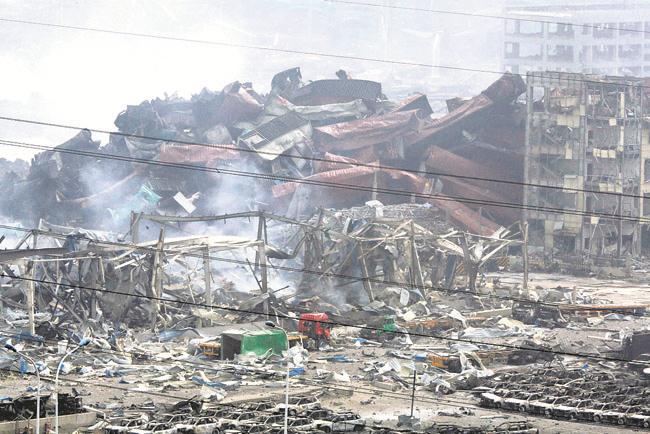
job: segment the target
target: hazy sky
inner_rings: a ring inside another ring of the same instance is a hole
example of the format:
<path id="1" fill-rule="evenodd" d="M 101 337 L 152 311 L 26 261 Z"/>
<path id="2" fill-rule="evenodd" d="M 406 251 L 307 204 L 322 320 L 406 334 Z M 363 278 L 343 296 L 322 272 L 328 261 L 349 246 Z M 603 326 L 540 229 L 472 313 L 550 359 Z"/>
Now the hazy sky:
<path id="1" fill-rule="evenodd" d="M 382 81 L 387 95 L 395 97 L 417 90 L 425 91 L 434 99 L 461 92 L 466 96 L 478 92 L 498 77 L 490 74 L 459 73 L 436 69 L 263 51 L 86 32 L 0 21 L 0 115 L 114 130 L 113 119 L 126 105 L 176 92 L 186 97 L 205 87 L 217 89 L 234 80 L 251 81 L 259 92 L 267 91 L 274 72 L 300 65 L 305 79 L 333 77 L 333 72 L 341 68 L 348 70 L 355 77 Z M 322 0 L 170 0 L 53 1 L 0 0 L 0 18 L 7 18 L 281 48 L 424 63 L 465 66 L 482 69 L 500 69 L 500 38 L 503 23 L 496 20 L 337 4 Z M 0 121 L 0 138 L 54 146 L 73 135 L 73 131 Z M 479 12 L 500 13 L 500 3 L 477 0 L 451 1 L 375 0 L 384 4 Z M 29 157 L 34 151 L 2 147 L 0 151 L 5 158 Z"/>

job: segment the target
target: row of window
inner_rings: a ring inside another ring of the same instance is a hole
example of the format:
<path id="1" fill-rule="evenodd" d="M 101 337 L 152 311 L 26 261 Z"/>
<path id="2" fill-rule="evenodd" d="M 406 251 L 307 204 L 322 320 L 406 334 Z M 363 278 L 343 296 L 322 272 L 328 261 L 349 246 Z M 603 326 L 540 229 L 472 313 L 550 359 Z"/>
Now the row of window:
<path id="1" fill-rule="evenodd" d="M 650 44 L 640 44 L 608 45 L 601 44 L 599 45 L 588 45 L 580 47 L 579 58 L 580 61 L 604 61 L 625 60 L 639 60 L 650 61 Z M 571 62 L 575 60 L 575 52 L 578 48 L 571 45 L 566 45 L 522 44 L 518 42 L 505 42 L 505 59 L 519 59 L 542 60 L 544 53 L 544 47 L 546 47 L 547 59 L 551 61 L 564 61 Z"/>
<path id="2" fill-rule="evenodd" d="M 528 21 L 506 20 L 506 34 L 519 35 L 540 36 L 546 34 L 550 36 L 573 37 L 578 33 L 587 36 L 592 36 L 595 38 L 613 38 L 617 36 L 626 37 L 632 36 L 650 39 L 650 21 L 619 22 L 601 23 L 567 24 L 561 23 L 545 23 Z"/>
<path id="3" fill-rule="evenodd" d="M 581 66 L 576 68 L 571 65 L 567 66 L 563 66 L 550 64 L 545 65 L 517 64 L 506 64 L 503 71 L 518 74 L 524 74 L 529 71 L 549 71 L 574 73 L 579 72 L 587 74 L 602 75 L 625 76 L 650 76 L 650 66 L 640 66 L 597 68 Z"/>

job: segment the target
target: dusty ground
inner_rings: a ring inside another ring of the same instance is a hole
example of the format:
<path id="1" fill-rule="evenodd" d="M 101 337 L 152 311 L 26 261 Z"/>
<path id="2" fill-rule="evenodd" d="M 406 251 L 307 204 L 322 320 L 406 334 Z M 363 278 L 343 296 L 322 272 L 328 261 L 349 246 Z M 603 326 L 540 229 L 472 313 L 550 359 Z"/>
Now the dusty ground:
<path id="1" fill-rule="evenodd" d="M 415 347 L 410 348 L 398 345 L 355 347 L 350 338 L 340 337 L 333 351 L 310 352 L 305 374 L 291 379 L 291 394 L 320 392 L 323 405 L 333 409 L 348 409 L 358 412 L 370 422 L 393 427 L 399 415 L 410 413 L 411 397 L 410 377 L 400 374 L 406 384 L 390 381 L 362 380 L 371 362 L 385 362 L 397 356 L 403 368 L 410 363 L 409 358 L 416 353 L 421 353 L 447 346 L 444 340 L 424 338 L 414 338 Z M 544 433 L 621 433 L 635 430 L 609 425 L 578 423 L 533 417 L 519 413 L 499 412 L 478 407 L 478 400 L 468 392 L 460 391 L 450 395 L 440 395 L 423 387 L 418 380 L 415 398 L 415 415 L 421 418 L 425 428 L 434 422 L 479 426 L 494 426 L 506 421 L 529 420 Z M 202 389 L 190 380 L 153 393 L 142 388 L 148 385 L 139 381 L 137 376 L 110 378 L 101 377 L 83 378 L 68 375 L 63 377 L 64 390 L 73 387 L 84 395 L 84 403 L 99 409 L 110 409 L 148 402 L 170 402 L 199 395 Z M 618 348 L 618 332 L 622 329 L 638 329 L 650 327 L 650 318 L 644 317 L 625 320 L 607 320 L 591 326 L 585 323 L 575 323 L 565 328 L 537 329 L 537 338 L 561 351 L 606 355 Z M 650 303 L 650 286 L 618 280 L 602 280 L 564 276 L 531 274 L 531 287 L 553 288 L 558 286 L 573 287 L 599 298 L 609 299 L 615 303 Z M 261 380 L 252 375 L 242 379 L 244 385 L 227 392 L 227 397 L 215 405 L 224 405 L 242 400 L 283 396 L 283 380 Z M 16 374 L 4 374 L 0 381 L 0 396 L 15 396 L 36 385 L 33 377 L 22 378 Z M 520 275 L 503 273 L 498 275 L 503 285 L 522 281 Z M 489 340 L 495 343 L 516 344 L 524 340 L 524 335 Z M 319 380 L 315 377 L 322 371 L 339 374 L 342 378 Z M 345 355 L 351 362 L 328 361 L 324 359 L 336 355 Z M 613 370 L 624 369 L 623 365 L 612 362 L 599 363 Z M 575 358 L 563 356 L 564 362 L 578 366 L 584 362 Z M 495 371 L 505 367 L 487 366 Z M 210 361 L 216 367 L 220 366 L 218 361 Z M 67 380 L 80 379 L 81 384 Z M 275 366 L 275 370 L 282 371 L 283 367 Z M 162 397 L 158 393 L 171 396 Z"/>

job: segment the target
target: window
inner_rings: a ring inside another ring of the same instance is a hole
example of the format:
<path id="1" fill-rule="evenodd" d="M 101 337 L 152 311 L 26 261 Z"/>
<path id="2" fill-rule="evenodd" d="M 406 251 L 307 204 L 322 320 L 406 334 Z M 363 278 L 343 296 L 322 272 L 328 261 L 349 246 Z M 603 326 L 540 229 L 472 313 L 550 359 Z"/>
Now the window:
<path id="1" fill-rule="evenodd" d="M 526 44 L 519 44 L 519 57 L 523 59 L 537 60 L 541 60 L 543 56 L 542 57 L 543 51 L 543 45 L 539 44 L 533 44 L 530 43 Z"/>
<path id="2" fill-rule="evenodd" d="M 574 34 L 573 26 L 571 24 L 555 23 L 548 23 L 548 34 L 551 36 L 568 37 L 572 37 Z"/>
<path id="3" fill-rule="evenodd" d="M 635 44 L 631 45 L 623 45 L 619 46 L 619 58 L 624 59 L 633 60 L 637 60 L 641 58 L 642 48 L 641 44 Z"/>
<path id="4" fill-rule="evenodd" d="M 599 23 L 594 26 L 593 32 L 593 36 L 596 38 L 607 38 L 611 39 L 614 38 L 614 28 L 616 27 L 615 23 Z"/>
<path id="5" fill-rule="evenodd" d="M 616 49 L 616 45 L 598 45 L 593 47 L 593 61 L 613 61 L 615 56 Z"/>
<path id="6" fill-rule="evenodd" d="M 573 47 L 568 45 L 548 45 L 547 48 L 547 56 L 548 60 L 553 61 L 561 61 L 572 62 L 574 57 L 573 51 Z"/>
<path id="7" fill-rule="evenodd" d="M 519 57 L 519 43 L 510 42 L 506 42 L 505 45 L 505 58 L 515 58 Z"/>
<path id="8" fill-rule="evenodd" d="M 526 21 L 520 21 L 519 24 L 519 34 L 524 35 L 543 35 L 543 23 Z"/>
<path id="9" fill-rule="evenodd" d="M 619 35 L 623 37 L 632 36 L 641 36 L 643 29 L 643 22 L 623 22 L 619 24 Z"/>

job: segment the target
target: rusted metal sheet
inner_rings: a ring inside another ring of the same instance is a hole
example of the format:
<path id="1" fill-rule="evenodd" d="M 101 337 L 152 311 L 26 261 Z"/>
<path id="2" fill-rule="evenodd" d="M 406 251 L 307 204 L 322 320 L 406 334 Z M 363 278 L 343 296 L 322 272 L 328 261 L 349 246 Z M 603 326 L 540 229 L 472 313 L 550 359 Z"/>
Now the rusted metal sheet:
<path id="1" fill-rule="evenodd" d="M 453 175 L 461 174 L 477 178 L 494 179 L 516 182 L 520 181 L 516 175 L 512 177 L 510 167 L 502 164 L 499 159 L 499 154 L 484 155 L 483 159 L 478 158 L 473 161 L 436 146 L 432 146 L 429 151 L 429 155 L 426 163 L 426 167 L 439 173 L 449 173 Z M 501 200 L 505 202 L 512 202 L 521 203 L 523 191 L 522 186 L 518 185 L 474 179 L 461 179 L 442 175 L 441 178 L 444 184 L 457 187 L 456 190 L 472 190 L 471 186 L 482 190 L 495 192 L 491 200 Z"/>
<path id="2" fill-rule="evenodd" d="M 391 141 L 409 132 L 415 132 L 419 129 L 421 122 L 417 110 L 395 112 L 380 116 L 314 128 L 314 138 L 317 145 L 322 151 L 348 151 Z"/>
<path id="3" fill-rule="evenodd" d="M 195 164 L 210 167 L 216 167 L 218 162 L 225 161 L 236 160 L 242 158 L 242 154 L 235 145 L 227 144 L 215 146 L 205 145 L 198 146 L 196 145 L 185 145 L 170 143 L 166 143 L 161 146 L 160 153 L 158 157 L 158 161 L 170 163 Z"/>
<path id="4" fill-rule="evenodd" d="M 443 192 L 448 195 L 454 197 L 461 197 L 465 200 L 474 201 L 478 201 L 479 203 L 464 202 L 471 208 L 475 210 L 483 208 L 483 215 L 490 214 L 494 215 L 502 224 L 509 225 L 520 219 L 520 208 L 510 208 L 499 206 L 495 206 L 485 205 L 479 202 L 495 202 L 500 204 L 507 203 L 517 203 L 499 193 L 499 191 L 471 184 L 460 179 L 448 178 L 444 183 Z"/>
<path id="5" fill-rule="evenodd" d="M 361 187 L 373 187 L 373 174 L 386 175 L 391 179 L 389 188 L 399 190 L 411 191 L 414 193 L 420 193 L 424 191 L 428 181 L 424 178 L 405 171 L 398 170 L 382 169 L 364 166 L 355 166 L 327 171 L 315 174 L 311 176 L 304 178 L 307 182 L 326 182 L 335 186 L 337 183 L 344 184 L 347 188 L 350 184 Z M 287 183 L 273 186 L 272 190 L 274 197 L 279 198 L 285 196 L 294 192 L 300 183 L 296 182 Z M 394 200 L 398 202 L 404 202 L 404 195 L 397 195 Z M 381 189 L 383 185 L 380 178 L 377 187 Z"/>
<path id="6" fill-rule="evenodd" d="M 349 102 L 357 99 L 361 99 L 369 102 L 373 102 L 379 99 L 381 95 L 381 84 L 373 81 L 349 79 L 344 80 L 338 79 L 333 79 L 329 80 L 320 80 L 314 81 L 294 91 L 290 98 L 291 102 L 300 105 L 317 105 Z"/>
<path id="7" fill-rule="evenodd" d="M 230 125 L 236 122 L 246 120 L 254 120 L 263 110 L 263 105 L 258 102 L 255 98 L 243 85 L 238 82 L 234 82 L 226 86 L 223 90 L 223 100 L 215 115 L 221 124 Z"/>
<path id="8" fill-rule="evenodd" d="M 351 180 L 362 178 L 375 173 L 379 169 L 368 167 L 360 167 L 351 167 L 318 173 L 304 178 L 307 183 L 314 182 L 327 182 L 331 184 L 336 184 L 340 182 L 342 184 L 349 184 Z M 272 186 L 273 197 L 278 198 L 294 193 L 298 186 L 303 183 L 293 182 L 290 182 Z"/>
<path id="9" fill-rule="evenodd" d="M 446 200 L 443 198 L 432 198 L 427 201 L 446 212 L 451 219 L 456 223 L 465 228 L 469 231 L 481 235 L 488 236 L 492 235 L 502 228 L 499 225 L 484 217 L 482 218 L 478 213 L 462 203 L 451 200 Z"/>
<path id="10" fill-rule="evenodd" d="M 420 116 L 427 116 L 431 115 L 433 111 L 428 101 L 426 95 L 419 93 L 415 93 L 414 95 L 410 96 L 399 102 L 393 111 L 401 111 L 420 110 Z"/>
<path id="11" fill-rule="evenodd" d="M 406 145 L 414 145 L 414 151 L 420 151 L 432 144 L 438 144 L 455 137 L 463 130 L 475 124 L 477 120 L 484 116 L 488 109 L 494 106 L 512 102 L 525 90 L 525 85 L 519 75 L 505 74 L 482 93 L 461 104 L 457 108 L 446 115 L 425 124 L 420 130 L 405 137 Z"/>
<path id="12" fill-rule="evenodd" d="M 239 141 L 254 150 L 263 151 L 259 156 L 266 160 L 273 160 L 298 144 L 311 140 L 312 132 L 312 128 L 310 122 L 294 112 L 289 112 L 281 116 L 275 118 L 240 136 Z"/>
<path id="13" fill-rule="evenodd" d="M 440 143 L 449 140 L 473 123 L 475 117 L 486 109 L 492 106 L 493 102 L 486 96 L 481 94 L 464 103 L 455 110 L 440 118 L 431 121 L 424 124 L 419 131 L 413 132 L 405 136 L 405 141 L 407 145 L 412 145 L 419 149 L 423 149 L 430 145 Z"/>
<path id="14" fill-rule="evenodd" d="M 318 160 L 314 162 L 314 169 L 317 173 L 330 171 L 352 166 L 359 162 L 352 158 L 342 156 L 326 152 L 323 156 L 322 160 Z"/>
<path id="15" fill-rule="evenodd" d="M 517 74 L 506 73 L 481 93 L 485 95 L 497 104 L 508 104 L 515 100 L 516 98 L 524 93 L 526 89 L 526 85 L 521 76 Z"/>

